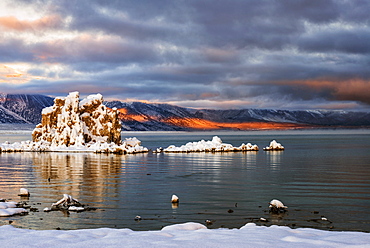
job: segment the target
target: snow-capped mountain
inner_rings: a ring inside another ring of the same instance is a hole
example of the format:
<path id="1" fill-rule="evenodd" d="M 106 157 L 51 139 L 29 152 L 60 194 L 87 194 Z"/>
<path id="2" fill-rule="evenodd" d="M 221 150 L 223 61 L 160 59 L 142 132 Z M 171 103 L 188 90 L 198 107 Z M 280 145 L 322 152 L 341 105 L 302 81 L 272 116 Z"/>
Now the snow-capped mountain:
<path id="1" fill-rule="evenodd" d="M 47 96 L 39 95 L 13 94 L 6 94 L 2 93 L 0 96 L 0 123 L 22 123 L 35 124 L 41 121 L 41 112 L 43 108 L 53 105 L 53 98 Z"/>
<path id="2" fill-rule="evenodd" d="M 370 127 L 370 112 L 325 111 L 321 110 L 292 111 L 284 110 L 260 109 L 224 110 L 196 109 L 184 108 L 172 105 L 164 104 L 153 104 L 138 102 L 128 102 L 113 101 L 103 103 L 110 108 L 118 108 L 123 130 L 152 131 L 171 131 L 219 129 L 236 129 L 285 128 L 316 127 Z M 38 124 L 41 119 L 41 113 L 42 109 L 53 105 L 53 98 L 42 95 L 10 94 L 0 94 L 0 123 L 19 123 Z"/>
<path id="3" fill-rule="evenodd" d="M 370 112 L 364 112 L 330 111 L 318 110 L 292 111 L 284 110 L 258 109 L 226 110 L 217 110 L 203 109 L 199 110 L 186 108 L 165 104 L 150 104 L 139 102 L 125 103 L 116 101 L 114 102 L 107 102 L 106 106 L 119 109 L 121 113 L 121 118 L 124 130 L 164 130 L 168 131 L 212 129 L 258 129 L 258 125 L 267 124 L 271 124 L 266 128 L 280 128 L 317 127 L 370 127 Z M 241 125 L 246 123 L 254 123 L 257 125 Z"/>

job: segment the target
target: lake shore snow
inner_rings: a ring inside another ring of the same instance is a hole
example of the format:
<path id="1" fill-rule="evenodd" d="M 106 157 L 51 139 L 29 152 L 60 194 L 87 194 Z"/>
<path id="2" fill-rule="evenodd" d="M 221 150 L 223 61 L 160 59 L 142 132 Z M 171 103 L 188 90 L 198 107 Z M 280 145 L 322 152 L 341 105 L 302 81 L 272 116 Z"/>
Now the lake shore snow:
<path id="1" fill-rule="evenodd" d="M 106 228 L 74 230 L 37 230 L 19 229 L 9 225 L 0 226 L 0 243 L 5 247 L 77 247 L 82 248 L 87 247 L 91 248 L 96 247 L 203 247 L 278 247 L 370 247 L 370 233 L 327 231 L 305 228 L 292 229 L 284 226 L 258 226 L 252 223 L 248 223 L 239 229 L 207 229 L 207 227 L 198 223 L 189 222 L 189 223 L 170 225 L 158 231 L 133 231 L 130 229 L 114 229 Z"/>

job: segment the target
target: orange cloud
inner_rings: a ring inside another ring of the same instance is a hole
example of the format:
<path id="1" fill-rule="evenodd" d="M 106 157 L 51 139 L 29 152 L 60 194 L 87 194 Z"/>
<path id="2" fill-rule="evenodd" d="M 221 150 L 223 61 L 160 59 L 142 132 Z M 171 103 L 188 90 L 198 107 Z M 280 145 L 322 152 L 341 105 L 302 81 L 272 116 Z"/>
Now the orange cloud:
<path id="1" fill-rule="evenodd" d="M 23 84 L 28 82 L 33 79 L 39 79 L 41 78 L 37 77 L 31 75 L 26 72 L 26 70 L 18 70 L 8 66 L 2 65 L 0 63 L 0 85 L 1 83 L 12 84 Z"/>
<path id="2" fill-rule="evenodd" d="M 24 74 L 17 73 L 19 74 L 8 74 L 4 76 L 8 78 L 13 78 L 20 77 Z"/>
<path id="3" fill-rule="evenodd" d="M 62 21 L 61 17 L 57 15 L 52 15 L 50 16 L 46 16 L 36 20 L 31 21 L 25 20 L 20 20 L 13 16 L 1 17 L 0 18 L 0 26 L 1 26 L 7 29 L 18 31 L 37 30 L 55 27 L 59 25 Z"/>
<path id="4" fill-rule="evenodd" d="M 220 95 L 219 93 L 202 93 L 200 96 L 201 99 L 207 98 L 211 98 L 216 97 Z"/>
<path id="5" fill-rule="evenodd" d="M 360 79 L 361 78 L 343 79 L 330 78 L 328 79 L 306 80 L 281 83 L 281 84 L 307 87 L 308 88 L 317 92 L 326 91 L 330 93 L 330 97 L 336 100 L 360 101 L 365 103 L 370 104 L 370 80 Z"/>

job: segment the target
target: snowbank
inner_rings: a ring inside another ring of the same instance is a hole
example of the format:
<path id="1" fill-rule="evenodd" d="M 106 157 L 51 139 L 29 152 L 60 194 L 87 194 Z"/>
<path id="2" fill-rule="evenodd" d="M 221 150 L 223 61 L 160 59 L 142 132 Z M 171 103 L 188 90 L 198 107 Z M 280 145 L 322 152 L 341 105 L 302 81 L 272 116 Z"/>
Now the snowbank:
<path id="1" fill-rule="evenodd" d="M 67 231 L 53 230 L 46 230 L 40 231 L 24 229 L 18 229 L 8 225 L 0 226 L 0 241 L 3 247 L 77 247 L 79 248 L 110 247 L 206 247 L 276 247 L 303 247 L 307 248 L 312 247 L 370 247 L 370 234 L 359 232 L 347 232 L 325 231 L 305 228 L 291 229 L 287 227 L 276 226 L 264 227 L 249 223 L 239 229 L 207 229 L 205 226 L 198 223 L 185 223 L 165 227 L 159 231 L 133 231 L 129 229 L 111 229 L 107 228 L 83 230 L 71 230 Z"/>
<path id="2" fill-rule="evenodd" d="M 203 140 L 196 142 L 189 142 L 186 144 L 179 147 L 177 147 L 173 145 L 171 145 L 163 150 L 163 152 L 173 152 L 171 153 L 178 152 L 227 152 L 248 151 L 258 151 L 259 149 L 257 145 L 253 145 L 250 143 L 244 144 L 244 143 L 240 146 L 239 147 L 235 147 L 230 144 L 224 143 L 222 141 L 218 136 L 214 136 L 211 141 L 207 141 Z M 161 152 L 162 150 L 157 149 L 157 152 Z"/>

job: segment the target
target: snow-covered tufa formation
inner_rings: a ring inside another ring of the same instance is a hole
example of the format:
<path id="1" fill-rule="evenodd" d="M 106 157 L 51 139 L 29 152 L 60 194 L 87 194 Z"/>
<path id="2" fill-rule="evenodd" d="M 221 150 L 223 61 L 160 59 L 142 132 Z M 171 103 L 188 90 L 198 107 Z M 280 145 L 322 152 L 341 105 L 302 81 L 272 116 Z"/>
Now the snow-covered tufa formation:
<path id="1" fill-rule="evenodd" d="M 40 124 L 36 126 L 32 134 L 33 140 L 35 142 L 45 141 L 50 143 L 51 146 L 82 146 L 90 142 L 94 143 L 101 142 L 120 144 L 121 138 L 121 124 L 118 117 L 118 113 L 116 109 L 110 109 L 103 105 L 103 98 L 101 94 L 91 95 L 80 101 L 78 92 L 71 92 L 68 96 L 64 98 L 59 97 L 55 98 L 53 106 L 42 109 L 42 119 Z"/>
<path id="2" fill-rule="evenodd" d="M 37 125 L 32 134 L 33 141 L 25 141 L 12 143 L 6 142 L 0 145 L 0 152 L 13 152 L 68 151 L 73 151 L 107 153 L 135 153 L 148 152 L 147 148 L 141 146 L 141 142 L 136 138 L 126 138 L 122 143 L 121 138 L 121 124 L 119 119 L 117 110 L 108 108 L 103 105 L 103 98 L 101 94 L 91 95 L 80 101 L 78 92 L 72 92 L 66 97 L 61 97 L 55 98 L 53 106 L 42 109 L 42 119 L 41 123 Z"/>
<path id="3" fill-rule="evenodd" d="M 285 149 L 284 146 L 283 146 L 279 143 L 275 141 L 277 140 L 273 140 L 269 143 L 271 144 L 267 147 L 263 148 L 263 150 L 268 151 L 274 151 L 283 150 Z"/>
<path id="4" fill-rule="evenodd" d="M 179 147 L 177 147 L 173 145 L 171 145 L 165 149 L 162 150 L 165 152 L 227 152 L 248 151 L 258 151 L 259 149 L 257 145 L 253 145 L 250 143 L 244 144 L 244 143 L 240 146 L 239 147 L 235 147 L 230 144 L 224 143 L 222 141 L 218 136 L 214 136 L 211 141 L 207 141 L 203 140 L 196 142 L 189 142 L 186 144 Z M 162 151 L 161 149 L 157 149 L 157 153 L 158 152 Z"/>

